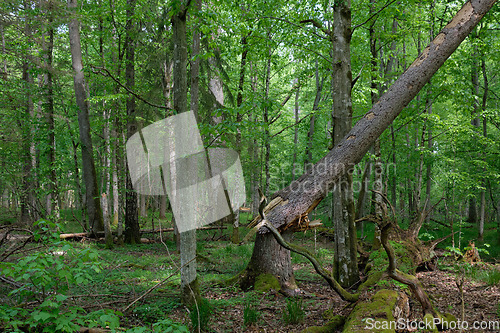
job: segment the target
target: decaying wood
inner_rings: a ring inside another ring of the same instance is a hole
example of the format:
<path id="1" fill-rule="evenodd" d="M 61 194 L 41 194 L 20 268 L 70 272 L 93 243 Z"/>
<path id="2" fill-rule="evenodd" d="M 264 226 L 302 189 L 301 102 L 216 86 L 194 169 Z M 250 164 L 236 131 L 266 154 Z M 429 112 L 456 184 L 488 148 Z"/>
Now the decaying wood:
<path id="1" fill-rule="evenodd" d="M 86 238 L 92 238 L 92 234 L 90 233 L 83 232 L 81 233 L 72 233 L 60 234 L 60 239 Z M 173 232 L 175 228 L 163 228 L 161 229 L 149 229 L 141 230 L 139 234 L 157 233 L 168 232 Z M 196 229 L 198 230 L 214 230 L 225 229 L 228 227 L 224 226 L 210 226 L 206 227 L 202 227 Z M 98 237 L 104 237 L 104 232 L 98 232 L 94 234 Z M 115 235 L 116 237 L 116 233 L 112 233 Z"/>

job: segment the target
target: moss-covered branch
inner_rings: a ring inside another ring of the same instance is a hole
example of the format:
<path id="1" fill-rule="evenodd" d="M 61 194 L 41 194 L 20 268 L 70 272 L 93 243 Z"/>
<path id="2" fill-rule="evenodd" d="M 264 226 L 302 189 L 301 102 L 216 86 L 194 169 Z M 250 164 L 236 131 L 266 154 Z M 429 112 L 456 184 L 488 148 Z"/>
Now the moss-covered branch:
<path id="1" fill-rule="evenodd" d="M 327 281 L 331 288 L 335 290 L 343 300 L 350 302 L 356 302 L 359 298 L 359 293 L 355 294 L 352 294 L 345 290 L 332 276 L 328 271 L 323 268 L 315 256 L 306 249 L 302 247 L 292 244 L 284 240 L 280 232 L 270 223 L 265 219 L 263 219 L 262 226 L 267 228 L 274 236 L 276 240 L 280 245 L 289 250 L 293 252 L 303 256 L 309 260 L 312 264 L 316 272 Z"/>

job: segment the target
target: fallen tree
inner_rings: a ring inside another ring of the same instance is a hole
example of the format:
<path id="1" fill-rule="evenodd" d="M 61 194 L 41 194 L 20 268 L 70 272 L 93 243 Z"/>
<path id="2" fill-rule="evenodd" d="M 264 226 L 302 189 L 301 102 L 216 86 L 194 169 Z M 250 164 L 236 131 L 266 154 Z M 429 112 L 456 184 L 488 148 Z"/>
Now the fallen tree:
<path id="1" fill-rule="evenodd" d="M 282 231 L 299 222 L 321 202 L 341 176 L 359 162 L 374 142 L 418 93 L 479 22 L 497 0 L 473 0 L 466 3 L 446 26 L 424 50 L 406 71 L 402 74 L 364 117 L 360 119 L 344 139 L 323 158 L 298 179 L 272 196 L 272 202 L 279 202 L 267 213 L 267 219 L 277 230 Z M 263 227 L 258 232 L 252 257 L 245 272 L 241 276 L 241 284 L 243 288 L 248 288 L 259 274 L 272 274 L 276 276 L 284 289 L 294 293 L 297 289 L 292 269 L 289 250 L 282 249 L 267 228 Z"/>
<path id="2" fill-rule="evenodd" d="M 77 233 L 70 233 L 60 234 L 59 237 L 61 239 L 71 239 L 88 238 L 104 237 L 106 232 L 103 231 L 91 233 L 87 232 Z M 159 229 L 148 229 L 140 230 L 140 234 L 162 233 L 163 232 L 173 232 L 175 228 L 163 228 Z M 209 226 L 207 227 L 202 227 L 196 229 L 198 230 L 213 230 L 226 229 L 226 226 Z"/>

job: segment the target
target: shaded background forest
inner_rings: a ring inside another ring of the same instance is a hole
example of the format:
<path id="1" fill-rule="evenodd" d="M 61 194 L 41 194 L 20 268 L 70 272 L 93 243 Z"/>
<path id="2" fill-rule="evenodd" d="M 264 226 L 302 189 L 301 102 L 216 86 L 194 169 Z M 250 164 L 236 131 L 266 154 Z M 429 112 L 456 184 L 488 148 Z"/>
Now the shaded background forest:
<path id="1" fill-rule="evenodd" d="M 264 2 L 236 3 L 221 1 L 195 5 L 188 18 L 189 76 L 191 108 L 196 108 L 205 145 L 224 145 L 240 152 L 246 180 L 248 205 L 255 214 L 258 186 L 270 195 L 302 174 L 308 164 L 316 161 L 332 147 L 332 67 L 332 44 L 326 33 L 332 14 L 326 3 L 292 2 Z M 428 219 L 429 226 L 446 225 L 455 231 L 466 221 L 478 226 L 478 235 L 500 223 L 499 162 L 498 60 L 498 13 L 493 9 L 380 139 L 380 151 L 374 149 L 354 171 L 354 190 L 360 217 L 374 209 L 369 192 L 362 190 L 363 179 L 372 179 L 381 172 L 383 188 L 404 224 L 425 208 L 438 204 Z M 26 2 L 7 1 L 1 5 L 2 71 L 1 91 L 0 190 L 4 219 L 30 222 L 47 217 L 74 216 L 85 226 L 85 185 L 82 180 L 81 147 L 72 79 L 71 57 L 67 26 L 69 14 L 65 4 L 56 1 Z M 90 120 L 98 187 L 105 218 L 114 225 L 125 220 L 124 197 L 126 175 L 124 147 L 127 124 L 135 120 L 141 128 L 170 114 L 173 81 L 172 74 L 173 45 L 170 21 L 171 4 L 151 1 L 107 1 L 78 3 L 84 69 L 90 105 Z M 381 3 L 358 1 L 352 3 L 353 36 L 351 40 L 353 123 L 371 107 L 373 98 L 383 92 L 449 19 L 460 4 L 452 1 L 401 2 Z M 167 206 L 165 199 L 139 196 L 139 215 L 145 217 L 152 210 L 164 216 Z M 326 200 L 313 213 L 329 220 L 331 200 Z M 136 102 L 133 116 L 127 115 L 127 100 Z M 132 49 L 133 80 L 126 74 Z M 312 21 L 325 22 L 319 29 Z M 374 172 L 377 161 L 383 166 Z"/>
<path id="2" fill-rule="evenodd" d="M 165 314 L 137 317 L 135 310 L 153 304 L 145 299 L 150 292 L 159 300 L 157 307 L 177 308 L 157 293 L 177 291 L 177 281 L 160 290 L 159 286 L 173 277 L 180 278 L 182 302 L 205 306 L 200 296 L 227 300 L 241 306 L 237 297 L 247 297 L 255 304 L 267 297 L 230 293 L 217 279 L 238 280 L 244 291 L 262 282 L 262 275 L 272 275 L 271 288 L 291 297 L 300 292 L 293 274 L 303 278 L 300 289 L 324 292 L 311 271 L 304 272 L 304 261 L 282 249 L 270 234 L 258 233 L 255 245 L 239 243 L 249 231 L 240 225 L 255 225 L 261 198 L 258 189 L 270 196 L 310 170 L 312 165 L 334 148 L 357 121 L 361 119 L 463 5 L 455 1 L 349 1 L 316 3 L 311 1 L 193 2 L 118 1 L 78 2 L 12 0 L 0 4 L 1 65 L 0 72 L 0 197 L 1 245 L 27 239 L 0 252 L 5 306 L 0 304 L 0 320 L 15 328 L 11 320 L 13 311 L 35 327 L 90 325 L 113 326 L 125 312 L 127 328 L 146 323 L 154 330 L 153 323 Z M 308 220 L 324 224 L 312 234 L 293 234 L 322 260 L 333 261 L 331 279 L 338 279 L 337 306 L 344 301 L 357 302 L 361 293 L 349 294 L 353 287 L 374 277 L 384 289 L 383 273 L 400 282 L 392 284 L 398 298 L 408 292 L 402 288 L 412 284 L 397 274 L 389 254 L 387 237 L 381 237 L 371 222 L 388 231 L 386 221 L 397 222 L 394 246 L 402 270 L 415 276 L 421 264 L 435 266 L 436 261 L 457 274 L 484 275 L 494 287 L 500 277 L 496 265 L 474 266 L 455 259 L 481 256 L 494 263 L 500 255 L 500 120 L 498 84 L 499 12 L 495 6 L 382 135 L 352 172 L 352 191 L 348 180 L 326 197 L 308 216 L 303 211 L 279 231 L 308 229 Z M 240 155 L 247 189 L 246 206 L 214 226 L 218 231 L 185 232 L 167 245 L 162 237 L 156 244 L 113 248 L 114 243 L 141 243 L 141 233 L 153 233 L 164 227 L 176 228 L 167 196 L 145 196 L 134 192 L 126 162 L 126 140 L 134 133 L 159 120 L 187 110 L 193 110 L 206 148 L 221 146 L 233 149 Z M 444 313 L 443 304 L 432 305 L 429 296 L 421 297 L 412 289 L 424 315 Z M 70 244 L 58 239 L 79 237 L 106 235 L 106 247 L 94 243 Z M 94 313 L 68 305 L 67 299 L 93 296 L 96 302 L 81 302 L 88 309 L 101 308 Z M 455 280 L 463 307 L 453 315 L 464 317 L 464 278 Z M 103 280 L 101 294 L 89 296 L 88 284 Z M 439 246 L 449 251 L 435 256 L 432 241 L 448 235 Z M 123 286 L 132 288 L 122 300 L 103 302 L 121 295 Z M 129 303 L 109 310 L 101 304 Z M 383 213 L 382 196 L 390 209 L 394 214 Z M 326 304 L 318 301 L 315 311 L 320 314 Z M 276 303 L 272 290 L 264 302 Z M 488 317 L 497 314 L 488 301 Z M 176 321 L 185 322 L 185 314 L 176 313 Z M 287 312 L 297 302 L 287 299 Z M 158 325 L 175 326 L 168 318 Z M 139 276 L 124 283 L 124 275 Z M 137 298 L 138 292 L 159 281 Z M 202 323 L 192 318 L 193 329 Z M 411 318 L 419 312 L 413 304 Z M 318 250 L 317 237 L 325 242 Z M 40 252 L 32 240 L 42 243 Z M 473 289 L 467 297 L 478 298 Z M 219 268 L 210 256 L 220 259 Z M 450 288 L 450 280 L 439 287 Z M 169 247 L 180 251 L 171 255 Z M 479 315 L 471 310 L 470 319 Z"/>

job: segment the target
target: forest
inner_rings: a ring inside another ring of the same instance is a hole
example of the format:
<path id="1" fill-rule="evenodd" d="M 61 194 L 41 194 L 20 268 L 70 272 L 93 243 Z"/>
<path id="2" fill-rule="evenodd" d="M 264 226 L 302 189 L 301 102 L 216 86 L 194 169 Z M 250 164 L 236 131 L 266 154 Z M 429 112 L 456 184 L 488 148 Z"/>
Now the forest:
<path id="1" fill-rule="evenodd" d="M 500 8 L 495 0 L 333 0 L 329 1 L 233 0 L 3 0 L 0 9 L 0 332 L 348 332 L 500 332 L 500 76 Z"/>

